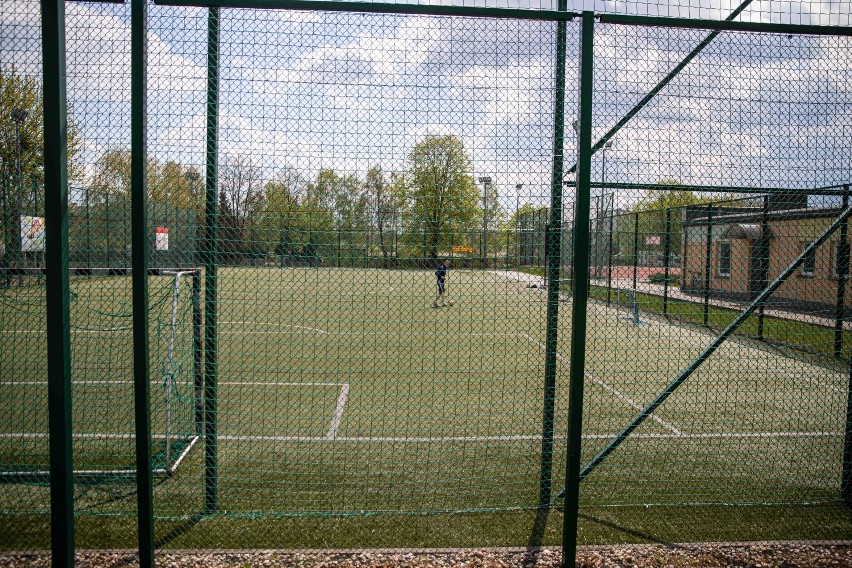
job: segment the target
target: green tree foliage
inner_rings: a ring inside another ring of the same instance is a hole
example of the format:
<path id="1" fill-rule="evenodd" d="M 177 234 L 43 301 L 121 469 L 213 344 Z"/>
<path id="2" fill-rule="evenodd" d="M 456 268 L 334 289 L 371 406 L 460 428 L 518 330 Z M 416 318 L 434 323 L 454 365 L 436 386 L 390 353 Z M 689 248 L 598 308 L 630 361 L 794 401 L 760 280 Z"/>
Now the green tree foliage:
<path id="1" fill-rule="evenodd" d="M 149 157 L 147 164 L 148 197 L 159 202 L 167 203 L 181 210 L 191 210 L 199 213 L 203 212 L 204 205 L 202 196 L 203 190 L 201 175 L 197 169 L 191 166 L 185 166 L 173 161 L 168 161 L 163 165 Z M 131 152 L 126 149 L 115 148 L 107 151 L 99 157 L 95 164 L 95 172 L 92 178 L 90 198 L 101 202 L 106 195 L 129 197 L 131 180 Z"/>
<path id="2" fill-rule="evenodd" d="M 665 230 L 666 209 L 671 209 L 671 232 L 670 236 L 671 254 L 676 255 L 681 255 L 683 213 L 686 206 L 709 203 L 712 199 L 700 196 L 691 191 L 685 190 L 646 190 L 641 198 L 630 209 L 630 213 L 639 213 L 639 239 L 640 251 L 643 249 L 662 254 Z M 629 254 L 633 255 L 632 248 L 632 237 L 624 238 L 627 233 L 632 235 L 634 228 L 634 218 L 621 217 L 621 223 L 615 223 L 621 236 L 621 249 L 625 251 L 625 244 L 630 249 Z M 646 238 L 659 235 L 660 245 L 646 245 Z M 660 180 L 657 185 L 680 185 L 678 180 Z"/>
<path id="3" fill-rule="evenodd" d="M 343 176 L 330 169 L 320 169 L 314 182 L 308 184 L 306 192 L 310 213 L 309 240 L 318 257 L 339 255 L 343 260 L 342 265 L 353 266 L 362 262 L 367 253 L 368 205 L 367 195 L 357 177 L 351 174 Z"/>
<path id="4" fill-rule="evenodd" d="M 303 203 L 305 197 L 306 183 L 298 171 L 292 168 L 286 168 L 276 174 L 275 178 L 271 181 L 266 183 L 263 190 L 264 194 L 265 210 L 261 222 L 264 228 L 264 239 L 268 250 L 278 257 L 282 267 L 286 264 L 288 260 L 301 251 L 304 243 L 297 242 L 298 234 L 308 226 Z"/>
<path id="5" fill-rule="evenodd" d="M 14 67 L 0 67 L 0 176 L 17 176 L 19 162 L 22 177 L 26 180 L 35 178 L 40 184 L 43 180 L 44 151 L 43 146 L 43 114 L 41 85 L 36 78 L 18 73 Z M 81 147 L 81 139 L 78 128 L 69 111 L 67 134 L 68 175 L 71 180 L 78 179 L 82 173 L 78 158 Z M 26 118 L 19 126 L 11 116 L 15 109 L 24 111 Z"/>
<path id="6" fill-rule="evenodd" d="M 479 190 L 471 174 L 472 169 L 471 162 L 460 139 L 453 135 L 428 136 L 416 144 L 409 155 L 410 179 L 409 203 L 413 217 L 422 223 L 426 250 L 429 257 L 433 259 L 437 258 L 439 250 L 445 250 L 453 240 L 454 235 L 473 229 L 481 215 Z"/>
<path id="7" fill-rule="evenodd" d="M 375 165 L 367 171 L 364 187 L 372 208 L 372 220 L 375 229 L 376 239 L 382 259 L 382 266 L 386 268 L 390 265 L 390 258 L 395 257 L 396 253 L 395 246 L 398 235 L 398 224 L 399 214 L 404 206 L 404 176 L 392 174 L 390 181 L 387 180 L 380 166 Z"/>
<path id="8" fill-rule="evenodd" d="M 42 89 L 36 78 L 18 73 L 15 67 L 0 67 L 0 224 L 4 229 L 0 235 L 0 264 L 20 263 L 21 239 L 18 220 L 21 215 L 43 216 L 44 199 L 43 195 L 44 165 Z M 78 163 L 81 142 L 78 127 L 69 115 L 67 127 L 68 178 L 72 181 L 80 177 L 82 170 Z"/>

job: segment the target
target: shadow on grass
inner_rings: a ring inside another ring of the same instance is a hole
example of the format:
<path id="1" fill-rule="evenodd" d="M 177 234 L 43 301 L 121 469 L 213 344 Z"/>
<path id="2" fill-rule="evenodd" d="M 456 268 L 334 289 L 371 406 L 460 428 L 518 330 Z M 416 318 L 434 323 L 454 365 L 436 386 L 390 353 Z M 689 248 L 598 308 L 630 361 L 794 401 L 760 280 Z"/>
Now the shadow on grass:
<path id="1" fill-rule="evenodd" d="M 155 549 L 165 548 L 175 540 L 186 534 L 190 531 L 203 520 L 207 517 L 202 514 L 196 514 L 175 526 L 159 539 L 155 541 L 154 545 Z"/>
<path id="2" fill-rule="evenodd" d="M 524 566 L 537 564 L 538 557 L 541 550 L 549 516 L 550 507 L 542 507 L 536 510 L 531 532 L 526 547 L 523 563 Z"/>
<path id="3" fill-rule="evenodd" d="M 641 542 L 646 542 L 663 545 L 669 548 L 684 548 L 678 544 L 667 540 L 661 539 L 655 536 L 638 530 L 632 529 L 608 520 L 584 513 L 579 513 L 579 518 L 586 521 L 629 535 L 636 538 Z"/>

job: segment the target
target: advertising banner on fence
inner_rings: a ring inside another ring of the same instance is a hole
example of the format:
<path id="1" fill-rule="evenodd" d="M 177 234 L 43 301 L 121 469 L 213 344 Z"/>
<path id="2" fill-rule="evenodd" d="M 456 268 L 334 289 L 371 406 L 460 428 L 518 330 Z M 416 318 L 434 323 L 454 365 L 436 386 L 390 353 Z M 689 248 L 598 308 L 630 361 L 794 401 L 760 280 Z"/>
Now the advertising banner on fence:
<path id="1" fill-rule="evenodd" d="M 160 250 L 164 251 L 168 250 L 169 238 L 169 229 L 165 227 L 156 227 L 156 250 Z"/>
<path id="2" fill-rule="evenodd" d="M 31 216 L 21 216 L 21 250 L 26 252 L 31 251 L 45 251 L 45 231 L 44 218 Z"/>

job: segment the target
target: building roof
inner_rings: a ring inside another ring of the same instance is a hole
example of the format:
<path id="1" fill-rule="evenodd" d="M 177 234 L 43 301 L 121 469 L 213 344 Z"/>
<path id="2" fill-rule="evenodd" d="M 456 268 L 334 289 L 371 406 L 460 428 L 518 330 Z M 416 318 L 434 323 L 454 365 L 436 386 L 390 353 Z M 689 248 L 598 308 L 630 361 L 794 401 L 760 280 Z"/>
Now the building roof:
<path id="1" fill-rule="evenodd" d="M 758 240 L 764 235 L 760 224 L 755 224 L 737 223 L 729 226 L 723 234 L 723 238 Z M 772 238 L 771 232 L 767 228 L 768 236 Z"/>

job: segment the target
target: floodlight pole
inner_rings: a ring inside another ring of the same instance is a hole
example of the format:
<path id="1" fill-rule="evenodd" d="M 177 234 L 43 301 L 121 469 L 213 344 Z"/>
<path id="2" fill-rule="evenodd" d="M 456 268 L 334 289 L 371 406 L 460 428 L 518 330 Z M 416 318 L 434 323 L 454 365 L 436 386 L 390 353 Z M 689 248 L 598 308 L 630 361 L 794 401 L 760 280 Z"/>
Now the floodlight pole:
<path id="1" fill-rule="evenodd" d="M 608 140 L 604 145 L 602 151 L 602 164 L 601 189 L 603 190 L 596 200 L 595 231 L 596 229 L 595 248 L 595 274 L 596 278 L 600 278 L 600 265 L 601 255 L 599 242 L 601 230 L 601 202 L 605 196 L 606 170 L 606 162 L 607 150 L 613 147 L 613 140 Z"/>
<path id="2" fill-rule="evenodd" d="M 519 228 L 520 222 L 519 203 L 520 199 L 520 194 L 524 184 L 519 183 L 515 185 L 516 191 L 515 233 L 516 251 L 515 257 L 518 264 L 520 264 L 520 249 L 519 245 L 520 237 L 520 232 Z"/>
<path id="3" fill-rule="evenodd" d="M 483 184 L 483 188 L 484 192 L 483 201 L 484 208 L 483 213 L 483 234 L 482 238 L 483 248 L 483 269 L 487 269 L 487 226 L 488 204 L 488 188 L 492 181 L 492 178 L 488 176 L 479 177 L 479 182 Z"/>

